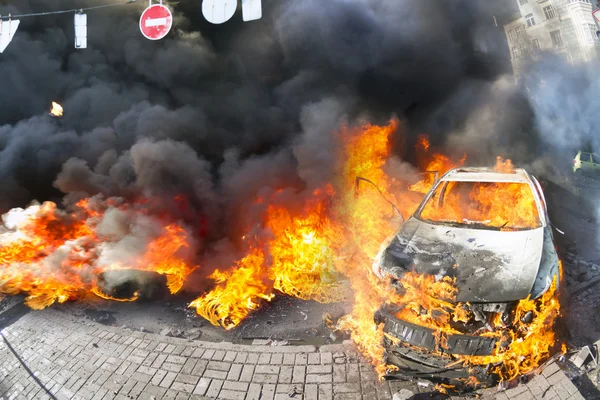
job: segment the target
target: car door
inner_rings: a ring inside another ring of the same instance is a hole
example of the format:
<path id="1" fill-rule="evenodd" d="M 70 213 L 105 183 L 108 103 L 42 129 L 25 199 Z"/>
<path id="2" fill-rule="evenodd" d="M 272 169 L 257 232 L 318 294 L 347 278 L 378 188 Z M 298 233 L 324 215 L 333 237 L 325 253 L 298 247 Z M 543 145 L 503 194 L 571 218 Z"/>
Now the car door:
<path id="1" fill-rule="evenodd" d="M 600 175 L 600 156 L 596 154 L 592 154 L 592 166 L 593 170 L 592 171 L 594 175 Z"/>
<path id="2" fill-rule="evenodd" d="M 580 155 L 581 169 L 583 174 L 588 175 L 594 174 L 593 173 L 594 169 L 592 161 L 591 154 L 589 153 L 583 153 L 583 151 Z"/>

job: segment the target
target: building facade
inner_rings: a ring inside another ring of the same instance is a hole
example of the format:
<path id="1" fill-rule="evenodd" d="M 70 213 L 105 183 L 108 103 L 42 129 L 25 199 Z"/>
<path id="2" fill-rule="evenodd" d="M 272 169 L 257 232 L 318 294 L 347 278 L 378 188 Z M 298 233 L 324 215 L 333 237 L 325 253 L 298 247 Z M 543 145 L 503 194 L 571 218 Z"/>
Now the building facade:
<path id="1" fill-rule="evenodd" d="M 520 11 L 512 16 L 504 26 L 509 46 L 514 74 L 516 79 L 520 78 L 524 65 L 542 52 L 552 52 L 561 56 L 569 63 L 579 63 L 600 59 L 600 38 L 596 33 L 598 29 L 592 14 L 593 9 L 597 6 L 596 0 L 511 0 L 517 2 Z"/>

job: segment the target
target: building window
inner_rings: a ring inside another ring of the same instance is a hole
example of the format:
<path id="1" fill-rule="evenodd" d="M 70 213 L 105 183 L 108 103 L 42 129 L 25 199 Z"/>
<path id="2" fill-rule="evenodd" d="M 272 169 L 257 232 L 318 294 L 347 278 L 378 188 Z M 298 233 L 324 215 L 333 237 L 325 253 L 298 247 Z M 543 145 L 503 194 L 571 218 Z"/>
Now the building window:
<path id="1" fill-rule="evenodd" d="M 549 33 L 554 47 L 563 47 L 563 41 L 562 36 L 560 30 L 556 30 Z"/>
<path id="2" fill-rule="evenodd" d="M 509 41 L 511 42 L 515 42 L 516 40 L 516 34 L 514 30 L 510 30 L 508 34 L 509 36 Z"/>
<path id="3" fill-rule="evenodd" d="M 528 3 L 528 0 L 519 0 L 520 5 L 522 6 Z"/>
<path id="4" fill-rule="evenodd" d="M 518 57 L 518 50 L 517 48 L 513 48 L 512 51 L 512 57 L 513 59 L 517 59 Z"/>
<path id="5" fill-rule="evenodd" d="M 531 42 L 532 52 L 535 53 L 539 53 L 541 50 L 539 39 L 540 38 L 534 38 Z"/>
<path id="6" fill-rule="evenodd" d="M 520 52 L 521 56 L 525 57 L 526 56 L 529 54 L 528 48 L 526 44 L 524 43 L 523 42 L 520 46 Z"/>
<path id="7" fill-rule="evenodd" d="M 524 31 L 522 26 L 518 26 L 520 27 L 515 28 L 516 37 L 519 38 L 521 38 L 523 35 L 523 31 Z"/>
<path id="8" fill-rule="evenodd" d="M 591 44 L 596 41 L 596 42 L 600 40 L 599 39 L 596 33 L 597 30 L 595 25 L 593 24 L 584 24 L 584 33 L 587 44 Z"/>
<path id="9" fill-rule="evenodd" d="M 546 19 L 551 19 L 555 17 L 556 16 L 554 10 L 552 6 L 551 5 L 549 6 L 543 8 L 543 9 Z"/>
<path id="10" fill-rule="evenodd" d="M 568 2 L 569 4 L 576 3 L 586 3 L 591 4 L 591 1 L 589 0 L 569 0 Z"/>
<path id="11" fill-rule="evenodd" d="M 525 17 L 528 27 L 534 26 L 535 25 L 535 21 L 533 15 L 534 14 L 529 14 L 525 16 Z"/>

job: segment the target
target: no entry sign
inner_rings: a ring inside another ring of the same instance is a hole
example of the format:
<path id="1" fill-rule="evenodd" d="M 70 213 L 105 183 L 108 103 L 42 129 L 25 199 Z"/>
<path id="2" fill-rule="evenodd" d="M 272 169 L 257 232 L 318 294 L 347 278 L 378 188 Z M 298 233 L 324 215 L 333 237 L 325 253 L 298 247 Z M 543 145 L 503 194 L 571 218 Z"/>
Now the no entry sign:
<path id="1" fill-rule="evenodd" d="M 172 13 L 167 7 L 159 4 L 155 4 L 147 8 L 142 14 L 140 21 L 140 29 L 142 33 L 147 39 L 154 40 L 159 40 L 165 37 L 172 27 Z"/>

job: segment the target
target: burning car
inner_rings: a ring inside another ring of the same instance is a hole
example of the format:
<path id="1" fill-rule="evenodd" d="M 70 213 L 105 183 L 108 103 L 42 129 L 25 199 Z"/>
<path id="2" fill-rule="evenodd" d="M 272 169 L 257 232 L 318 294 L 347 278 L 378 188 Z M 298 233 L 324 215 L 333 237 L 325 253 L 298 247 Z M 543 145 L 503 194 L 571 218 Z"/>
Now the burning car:
<path id="1" fill-rule="evenodd" d="M 479 378 L 508 379 L 533 369 L 555 343 L 551 326 L 558 313 L 557 296 L 561 270 L 543 192 L 537 179 L 522 169 L 511 168 L 456 168 L 446 173 L 434 184 L 412 216 L 406 221 L 381 250 L 373 265 L 374 273 L 392 287 L 388 300 L 375 315 L 376 322 L 384 325 L 384 346 L 386 350 L 386 363 L 399 367 L 401 371 L 419 375 L 458 379 L 475 376 L 474 366 L 478 367 Z M 522 365 L 528 351 L 535 353 Z M 524 343 L 539 350 L 527 349 Z"/>

